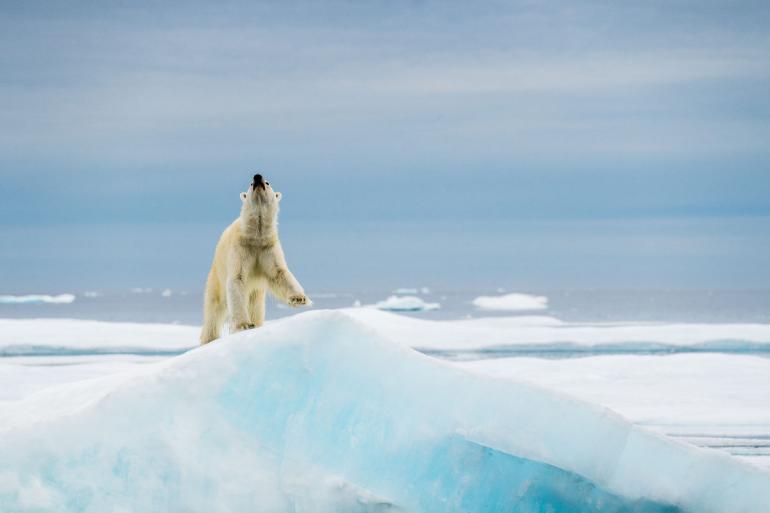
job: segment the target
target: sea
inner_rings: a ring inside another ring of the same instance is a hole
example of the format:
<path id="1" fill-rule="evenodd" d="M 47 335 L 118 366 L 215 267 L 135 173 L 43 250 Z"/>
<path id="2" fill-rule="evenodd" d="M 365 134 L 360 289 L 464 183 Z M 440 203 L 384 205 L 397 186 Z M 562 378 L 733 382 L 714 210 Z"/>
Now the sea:
<path id="1" fill-rule="evenodd" d="M 497 296 L 512 293 L 521 293 L 547 298 L 547 309 L 515 312 L 518 316 L 524 314 L 546 315 L 568 322 L 665 322 L 688 323 L 770 323 L 770 290 L 617 290 L 589 289 L 569 290 L 485 288 L 457 290 L 431 287 L 429 283 L 378 289 L 356 290 L 307 290 L 315 309 L 329 309 L 374 305 L 392 296 L 415 296 L 427 303 L 438 304 L 438 308 L 426 310 L 400 311 L 401 314 L 427 319 L 442 320 L 512 315 L 510 311 L 479 310 L 472 302 L 480 296 Z M 202 322 L 203 289 L 174 289 L 159 287 L 137 287 L 120 290 L 59 290 L 47 295 L 71 294 L 74 298 L 71 302 L 59 303 L 41 301 L 27 302 L 0 302 L 0 318 L 69 318 L 119 322 L 162 323 L 198 325 Z M 277 319 L 297 312 L 268 295 L 266 311 L 266 319 Z M 8 296 L 22 298 L 24 292 Z"/>

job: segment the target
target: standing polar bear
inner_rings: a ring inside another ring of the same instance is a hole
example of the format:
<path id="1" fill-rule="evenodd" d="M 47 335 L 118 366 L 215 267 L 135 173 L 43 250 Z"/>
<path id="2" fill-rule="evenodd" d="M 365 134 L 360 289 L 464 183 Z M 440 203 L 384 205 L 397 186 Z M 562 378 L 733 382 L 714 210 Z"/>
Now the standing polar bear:
<path id="1" fill-rule="evenodd" d="M 204 322 L 200 338 L 201 344 L 205 344 L 219 337 L 220 328 L 226 317 L 229 321 L 231 333 L 263 325 L 265 310 L 265 295 L 267 288 L 278 298 L 295 307 L 308 306 L 312 304 L 299 283 L 289 270 L 278 238 L 277 221 L 281 193 L 274 191 L 261 175 L 256 174 L 247 192 L 241 193 L 242 206 L 240 216 L 223 233 L 216 247 L 214 259 L 207 280 L 204 303 Z"/>

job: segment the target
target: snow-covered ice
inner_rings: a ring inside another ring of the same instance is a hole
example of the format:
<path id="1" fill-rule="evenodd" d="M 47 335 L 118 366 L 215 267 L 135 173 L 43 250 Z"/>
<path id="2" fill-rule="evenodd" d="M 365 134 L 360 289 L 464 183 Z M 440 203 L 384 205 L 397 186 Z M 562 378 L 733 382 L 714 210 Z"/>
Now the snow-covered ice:
<path id="1" fill-rule="evenodd" d="M 637 355 L 611 355 L 572 359 L 512 358 L 497 358 L 457 362 L 464 368 L 492 376 L 534 382 L 553 389 L 570 390 L 572 394 L 588 401 L 602 404 L 639 423 L 652 424 L 676 422 L 683 425 L 704 425 L 724 423 L 727 418 L 735 425 L 762 425 L 770 430 L 770 358 L 746 355 L 718 354 L 679 354 L 664 357 Z"/>
<path id="2" fill-rule="evenodd" d="M 416 296 L 401 296 L 393 295 L 384 300 L 377 303 L 373 306 L 378 309 L 399 312 L 411 312 L 435 310 L 440 308 L 440 303 L 429 303 Z"/>
<path id="3" fill-rule="evenodd" d="M 107 376 L 135 368 L 141 365 L 160 361 L 169 357 L 156 355 L 152 356 L 129 354 L 67 355 L 0 357 L 0 402 L 20 399 L 50 387 L 97 377 Z"/>
<path id="4" fill-rule="evenodd" d="M 696 354 L 663 356 L 611 355 L 564 359 L 550 359 L 521 357 L 488 359 L 456 362 L 461 367 L 495 377 L 533 382 L 551 389 L 564 391 L 590 402 L 601 404 L 623 415 L 632 421 L 697 445 L 718 448 L 770 469 L 770 358 L 743 354 Z"/>
<path id="5" fill-rule="evenodd" d="M 475 298 L 472 302 L 473 305 L 482 310 L 513 311 L 530 311 L 547 309 L 548 305 L 548 299 L 544 296 L 539 296 L 517 293 L 511 293 L 498 296 L 480 296 Z"/>
<path id="6" fill-rule="evenodd" d="M 25 356 L 107 354 L 125 353 L 155 355 L 165 354 L 169 355 L 178 354 L 196 345 L 199 332 L 198 327 L 164 324 L 118 323 L 97 321 L 62 319 L 0 319 L 0 356 Z"/>
<path id="7" fill-rule="evenodd" d="M 408 346 L 428 350 L 461 353 L 505 354 L 550 353 L 556 355 L 568 353 L 589 353 L 623 351 L 675 352 L 684 350 L 699 351 L 721 351 L 770 350 L 770 324 L 709 324 L 687 323 L 568 323 L 548 316 L 518 316 L 438 321 L 409 317 L 371 309 L 350 309 L 345 311 L 355 318 L 370 325 L 385 337 Z"/>
<path id="8" fill-rule="evenodd" d="M 487 376 L 429 357 L 379 336 L 382 326 L 373 327 L 353 318 L 349 312 L 310 312 L 271 323 L 162 362 L 142 365 L 126 372 L 49 388 L 19 401 L 0 403 L 0 510 L 7 511 L 279 511 L 507 511 L 764 512 L 770 501 L 770 474 L 727 455 L 679 443 L 632 424 L 611 411 L 524 381 Z"/>
<path id="9" fill-rule="evenodd" d="M 563 353 L 585 354 L 622 352 L 733 351 L 759 350 L 770 352 L 770 324 L 628 323 L 568 323 L 548 316 L 520 316 L 436 321 L 405 316 L 370 308 L 350 308 L 341 310 L 376 330 L 389 339 L 404 345 L 429 351 L 476 355 L 489 354 L 525 355 L 531 353 L 559 355 Z M 162 354 L 182 351 L 197 346 L 199 327 L 169 324 L 121 323 L 67 319 L 0 319 L 0 355 L 27 355 L 63 352 L 88 353 L 91 349 L 95 352 L 158 352 Z"/>
<path id="10" fill-rule="evenodd" d="M 74 302 L 76 298 L 74 294 L 65 294 L 52 295 L 42 294 L 16 295 L 0 295 L 0 304 L 34 304 L 38 303 L 59 304 L 68 304 Z"/>

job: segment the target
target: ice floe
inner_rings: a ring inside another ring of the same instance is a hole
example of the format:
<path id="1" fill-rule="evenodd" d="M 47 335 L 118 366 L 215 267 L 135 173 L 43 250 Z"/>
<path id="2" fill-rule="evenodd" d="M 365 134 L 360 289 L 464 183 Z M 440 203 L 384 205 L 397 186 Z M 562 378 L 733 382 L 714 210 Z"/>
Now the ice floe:
<path id="1" fill-rule="evenodd" d="M 530 311 L 547 309 L 548 305 L 548 299 L 544 296 L 539 296 L 517 293 L 510 293 L 498 296 L 479 296 L 472 301 L 473 305 L 482 310 L 509 311 Z"/>
<path id="2" fill-rule="evenodd" d="M 552 354 L 556 356 L 572 353 L 579 354 L 629 352 L 669 353 L 683 351 L 710 351 L 739 352 L 749 350 L 770 351 L 770 324 L 635 323 L 568 323 L 549 316 L 516 316 L 440 321 L 420 319 L 372 309 L 362 308 L 345 310 L 352 316 L 368 324 L 385 336 L 404 345 L 431 351 L 438 351 L 495 354 Z"/>
<path id="3" fill-rule="evenodd" d="M 633 425 L 611 411 L 529 383 L 474 374 L 390 342 L 347 313 L 319 311 L 299 315 L 241 333 L 171 359 L 118 374 L 49 388 L 24 400 L 0 404 L 0 510 L 93 511 L 152 511 L 162 504 L 167 511 L 431 511 L 454 512 L 523 511 L 582 512 L 604 511 L 667 512 L 763 512 L 770 501 L 770 474 L 724 454 L 679 443 Z"/>
<path id="4" fill-rule="evenodd" d="M 429 303 L 416 296 L 400 296 L 394 295 L 373 305 L 376 309 L 398 312 L 411 312 L 435 310 L 440 308 L 440 303 Z"/>
<path id="5" fill-rule="evenodd" d="M 51 304 L 68 304 L 74 302 L 76 298 L 74 294 L 61 294 L 57 295 L 37 294 L 30 294 L 28 295 L 0 295 L 0 304 L 42 304 L 46 303 Z"/>
<path id="6" fill-rule="evenodd" d="M 108 354 L 119 354 L 124 353 L 154 355 L 171 355 L 178 354 L 196 346 L 199 333 L 199 327 L 165 324 L 137 323 L 125 323 L 64 319 L 0 319 L 0 356 L 26 356 Z"/>
<path id="7" fill-rule="evenodd" d="M 415 287 L 411 287 L 399 288 L 394 290 L 394 294 L 399 295 L 407 295 L 424 294 L 422 295 L 430 294 L 430 288 L 424 286 L 419 288 Z"/>

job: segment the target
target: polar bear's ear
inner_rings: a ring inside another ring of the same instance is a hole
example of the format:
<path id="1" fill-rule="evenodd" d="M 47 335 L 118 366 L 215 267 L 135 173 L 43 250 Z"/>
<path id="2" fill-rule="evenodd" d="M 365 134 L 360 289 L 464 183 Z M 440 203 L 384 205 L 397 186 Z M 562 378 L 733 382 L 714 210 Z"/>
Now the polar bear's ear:
<path id="1" fill-rule="evenodd" d="M 282 193 L 278 192 L 275 193 L 276 199 L 278 201 L 280 201 L 282 197 Z"/>
<path id="2" fill-rule="evenodd" d="M 240 195 L 240 197 L 242 201 L 246 201 L 247 197 L 247 194 L 245 192 L 241 192 Z"/>

